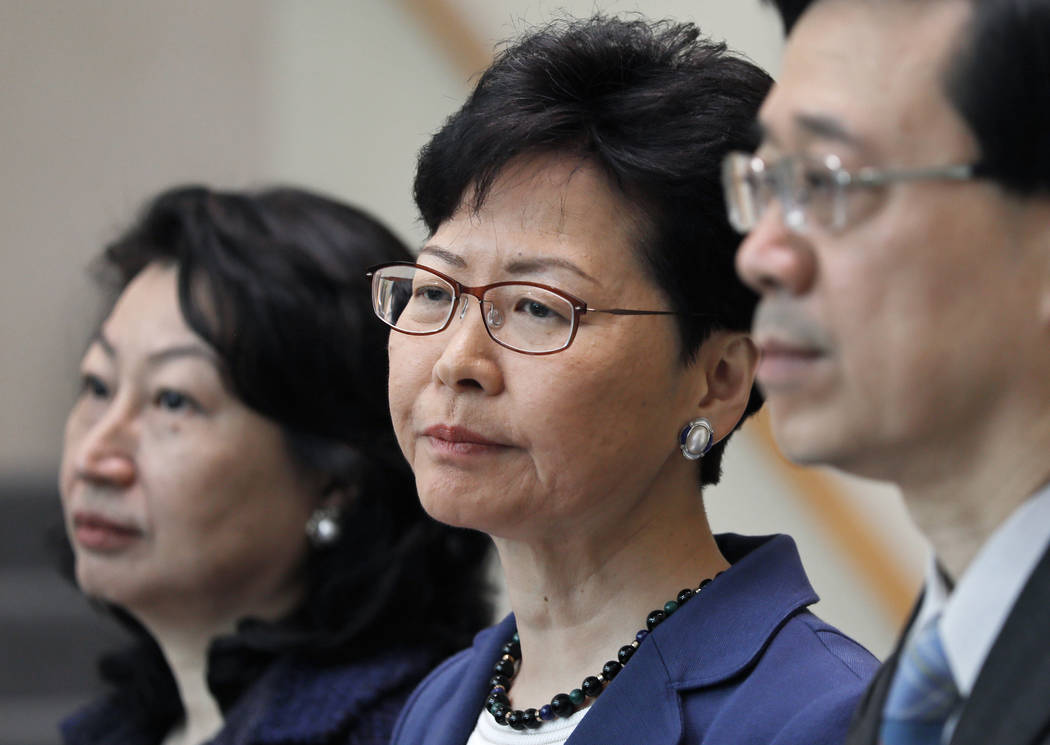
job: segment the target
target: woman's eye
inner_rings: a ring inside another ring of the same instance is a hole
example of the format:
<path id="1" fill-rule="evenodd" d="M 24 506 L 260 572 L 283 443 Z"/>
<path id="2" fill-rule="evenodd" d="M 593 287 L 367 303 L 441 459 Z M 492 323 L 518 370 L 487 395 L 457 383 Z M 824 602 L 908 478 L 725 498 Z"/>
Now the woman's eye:
<path id="1" fill-rule="evenodd" d="M 171 411 L 180 411 L 194 409 L 198 408 L 194 400 L 185 394 L 175 390 L 167 389 L 163 389 L 158 392 L 155 398 L 155 404 L 159 407 Z"/>
<path id="2" fill-rule="evenodd" d="M 515 305 L 515 311 L 519 313 L 523 313 L 531 319 L 548 319 L 558 321 L 565 321 L 564 317 L 548 305 L 533 299 L 523 298 Z"/>
<path id="3" fill-rule="evenodd" d="M 553 312 L 546 306 L 541 303 L 534 301 L 529 301 L 525 303 L 525 310 L 528 314 L 538 318 L 546 318 Z"/>
<path id="4" fill-rule="evenodd" d="M 420 286 L 415 291 L 415 296 L 420 298 L 429 302 L 448 302 L 451 297 L 447 289 L 436 286 Z"/>
<path id="5" fill-rule="evenodd" d="M 99 377 L 93 374 L 83 374 L 81 381 L 81 395 L 88 396 L 95 398 L 106 398 L 109 394 L 109 389 L 105 382 Z"/>

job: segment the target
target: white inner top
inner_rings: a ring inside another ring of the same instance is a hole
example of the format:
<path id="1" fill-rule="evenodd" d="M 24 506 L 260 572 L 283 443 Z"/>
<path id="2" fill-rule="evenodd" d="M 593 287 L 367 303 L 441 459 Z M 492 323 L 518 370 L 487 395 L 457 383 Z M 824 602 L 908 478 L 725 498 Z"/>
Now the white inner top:
<path id="1" fill-rule="evenodd" d="M 514 730 L 510 727 L 497 724 L 489 712 L 482 709 L 467 745 L 520 745 L 524 743 L 528 745 L 563 745 L 591 707 L 584 707 L 568 718 L 557 717 L 551 721 L 544 721 L 541 727 L 537 729 Z"/>

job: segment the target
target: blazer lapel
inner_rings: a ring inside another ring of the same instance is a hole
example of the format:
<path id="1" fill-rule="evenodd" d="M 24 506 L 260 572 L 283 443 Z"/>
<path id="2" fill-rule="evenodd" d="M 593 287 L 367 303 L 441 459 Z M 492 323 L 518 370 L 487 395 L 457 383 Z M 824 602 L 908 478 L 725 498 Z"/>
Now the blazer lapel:
<path id="1" fill-rule="evenodd" d="M 682 717 L 678 693 L 668 683 L 667 672 L 657 654 L 636 654 L 609 687 L 605 690 L 567 740 L 566 745 L 577 743 L 644 743 L 648 745 L 672 745 L 681 741 L 682 734 Z"/>
<path id="2" fill-rule="evenodd" d="M 1030 745 L 1036 743 L 1050 743 L 1050 621 L 1050 548 L 1048 548 L 1030 577 L 991 649 L 963 711 L 952 740 L 952 745 Z"/>
<path id="3" fill-rule="evenodd" d="M 566 743 L 643 743 L 647 745 L 673 745 L 681 742 L 685 733 L 683 698 L 701 689 L 716 686 L 738 675 L 762 653 L 772 636 L 788 618 L 818 600 L 805 575 L 793 541 L 787 537 L 751 538 L 725 534 L 717 536 L 722 553 L 733 563 L 724 580 L 717 580 L 652 632 L 624 668 L 593 705 Z"/>
<path id="4" fill-rule="evenodd" d="M 462 745 L 467 742 L 475 726 L 489 690 L 488 682 L 493 672 L 492 668 L 498 657 L 498 651 L 514 632 L 516 626 L 514 617 L 511 613 L 497 625 L 481 631 L 475 638 L 473 659 L 461 677 L 459 685 L 449 692 L 446 705 L 441 707 L 426 723 L 414 723 L 416 732 L 425 727 L 426 734 L 410 741 L 424 742 L 428 745 Z"/>

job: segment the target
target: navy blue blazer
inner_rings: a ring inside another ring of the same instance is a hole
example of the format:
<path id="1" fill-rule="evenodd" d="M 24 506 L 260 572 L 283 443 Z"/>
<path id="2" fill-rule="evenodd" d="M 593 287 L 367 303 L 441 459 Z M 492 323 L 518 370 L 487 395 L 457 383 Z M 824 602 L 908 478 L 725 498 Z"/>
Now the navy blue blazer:
<path id="1" fill-rule="evenodd" d="M 286 656 L 278 659 L 240 697 L 226 715 L 224 727 L 207 745 L 387 745 L 397 714 L 412 688 L 432 666 L 432 655 L 420 650 L 388 650 L 372 657 L 340 665 L 319 667 L 307 661 Z M 113 697 L 103 697 L 61 723 L 64 745 L 159 745 L 163 737 L 136 719 L 132 710 Z"/>
<path id="2" fill-rule="evenodd" d="M 648 635 L 625 667 L 598 698 L 568 740 L 568 745 L 670 745 L 674 743 L 705 743 L 711 745 L 840 745 L 852 714 L 878 663 L 865 649 L 805 609 L 818 600 L 803 571 L 794 542 L 787 536 L 753 538 L 729 534 L 718 536 L 719 547 L 733 566 Z M 395 727 L 392 745 L 465 745 L 482 708 L 498 651 L 516 627 L 513 615 L 477 635 L 473 646 L 444 662 L 412 693 Z M 620 644 L 611 643 L 610 656 Z"/>

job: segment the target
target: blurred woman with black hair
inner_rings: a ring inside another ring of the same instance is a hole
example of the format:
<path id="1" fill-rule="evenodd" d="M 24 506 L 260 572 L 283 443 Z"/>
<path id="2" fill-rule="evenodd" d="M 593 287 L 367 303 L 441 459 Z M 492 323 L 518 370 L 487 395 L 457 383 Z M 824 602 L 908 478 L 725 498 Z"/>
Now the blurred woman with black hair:
<path id="1" fill-rule="evenodd" d="M 111 609 L 139 638 L 135 648 L 103 658 L 100 668 L 112 691 L 65 722 L 61 728 L 68 744 L 327 743 L 386 743 L 403 700 L 436 660 L 464 644 L 489 619 L 481 571 L 488 540 L 479 534 L 444 527 L 425 516 L 392 431 L 385 399 L 385 334 L 370 316 L 364 268 L 377 262 L 409 259 L 406 248 L 388 229 L 357 209 L 304 191 L 277 189 L 255 193 L 222 193 L 192 186 L 162 193 L 99 260 L 118 296 L 81 361 L 81 389 L 67 424 L 60 487 L 77 582 L 86 594 Z"/>

